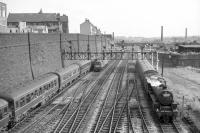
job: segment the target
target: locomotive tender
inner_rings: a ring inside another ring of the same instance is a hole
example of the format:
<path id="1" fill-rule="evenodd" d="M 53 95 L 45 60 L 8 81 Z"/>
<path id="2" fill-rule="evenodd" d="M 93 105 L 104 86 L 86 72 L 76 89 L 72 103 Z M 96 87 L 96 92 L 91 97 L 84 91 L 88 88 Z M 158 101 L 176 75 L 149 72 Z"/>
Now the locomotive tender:
<path id="1" fill-rule="evenodd" d="M 32 81 L 27 82 L 21 86 L 5 89 L 6 90 L 0 92 L 0 129 L 4 128 L 6 126 L 12 127 L 13 125 L 21 120 L 33 110 L 39 106 L 43 105 L 58 94 L 61 91 L 70 85 L 77 79 L 89 72 L 91 65 L 91 61 L 82 61 L 79 63 L 74 64 L 55 72 L 51 72 L 47 74 L 45 74 Z"/>
<path id="2" fill-rule="evenodd" d="M 136 68 L 138 72 L 142 83 L 143 83 L 145 90 L 148 94 L 152 102 L 153 109 L 156 113 L 158 116 L 160 121 L 165 122 L 169 122 L 175 119 L 176 118 L 178 113 L 177 108 L 177 103 L 175 103 L 173 98 L 173 94 L 167 87 L 165 79 L 162 77 L 160 75 L 146 59 L 142 60 L 137 60 L 136 64 Z"/>

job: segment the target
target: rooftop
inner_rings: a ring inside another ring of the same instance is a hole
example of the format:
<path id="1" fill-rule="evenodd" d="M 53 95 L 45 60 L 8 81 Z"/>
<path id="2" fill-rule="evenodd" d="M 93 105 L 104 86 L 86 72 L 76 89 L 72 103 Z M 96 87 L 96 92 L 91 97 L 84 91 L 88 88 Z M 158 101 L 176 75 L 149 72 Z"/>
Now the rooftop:
<path id="1" fill-rule="evenodd" d="M 60 16 L 60 19 L 62 21 L 68 21 L 68 17 L 65 15 L 61 16 L 59 14 L 53 13 L 9 13 L 7 21 L 10 22 L 45 22 L 43 21 L 48 22 L 54 22 L 56 21 L 57 23 L 58 19 L 58 16 Z"/>
<path id="2" fill-rule="evenodd" d="M 180 47 L 191 48 L 200 48 L 200 45 L 196 44 L 192 44 L 194 45 L 179 45 Z"/>

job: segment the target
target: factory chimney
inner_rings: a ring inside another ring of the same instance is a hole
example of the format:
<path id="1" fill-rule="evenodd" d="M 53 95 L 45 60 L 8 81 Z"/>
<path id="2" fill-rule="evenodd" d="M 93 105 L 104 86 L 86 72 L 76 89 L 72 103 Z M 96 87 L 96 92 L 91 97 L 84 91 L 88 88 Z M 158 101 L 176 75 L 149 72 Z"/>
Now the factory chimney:
<path id="1" fill-rule="evenodd" d="M 161 26 L 161 42 L 163 42 L 163 26 Z"/>
<path id="2" fill-rule="evenodd" d="M 187 41 L 187 28 L 185 28 L 185 41 Z"/>
<path id="3" fill-rule="evenodd" d="M 113 38 L 114 41 L 114 31 L 112 36 Z"/>

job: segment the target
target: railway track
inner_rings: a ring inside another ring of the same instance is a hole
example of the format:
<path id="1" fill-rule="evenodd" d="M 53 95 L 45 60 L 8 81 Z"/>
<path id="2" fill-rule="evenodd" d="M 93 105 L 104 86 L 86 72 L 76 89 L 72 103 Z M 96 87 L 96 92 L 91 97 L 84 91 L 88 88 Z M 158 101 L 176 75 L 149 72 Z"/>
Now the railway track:
<path id="1" fill-rule="evenodd" d="M 160 124 L 162 133 L 182 133 L 182 131 L 179 126 L 179 122 L 175 121 L 171 122 L 173 123 L 168 123 L 166 124 L 162 123 Z"/>
<path id="2" fill-rule="evenodd" d="M 128 89 L 127 94 L 127 100 L 125 108 L 124 108 L 122 113 L 121 114 L 119 119 L 118 120 L 117 125 L 114 131 L 115 132 L 126 133 L 130 133 L 128 132 L 132 133 L 134 132 L 133 128 L 131 124 L 131 115 L 129 107 L 129 102 L 131 98 L 133 95 L 135 88 L 135 72 L 134 72 L 130 70 L 127 73 L 127 79 L 126 86 L 127 84 L 126 88 Z"/>
<path id="3" fill-rule="evenodd" d="M 37 132 L 42 129 L 42 127 L 51 120 L 55 118 L 57 115 L 58 114 L 62 112 L 65 112 L 68 107 L 70 103 L 71 102 L 64 103 L 66 104 L 61 103 L 53 104 L 53 100 L 50 100 L 51 103 L 47 103 L 46 105 L 39 108 L 31 113 L 29 117 L 26 118 L 9 131 L 9 133 L 15 133 L 20 132 L 18 133 L 33 132 Z M 83 82 L 80 87 L 82 86 L 83 88 L 89 85 L 90 81 L 88 80 L 87 80 Z M 73 97 L 75 96 L 78 89 L 76 89 L 75 94 L 74 92 Z M 64 97 L 63 100 L 66 100 L 66 97 Z"/>
<path id="4" fill-rule="evenodd" d="M 118 91 L 120 90 L 121 84 L 121 80 L 123 76 L 124 70 L 124 64 L 125 64 L 123 61 L 122 63 L 116 71 L 116 74 L 115 74 L 113 79 L 109 87 L 109 90 L 107 94 L 105 99 L 98 110 L 97 114 L 91 128 L 90 130 L 89 128 L 89 132 L 93 133 L 94 132 L 98 132 L 98 131 L 100 127 L 101 124 L 102 126 L 102 123 L 106 116 L 110 111 L 114 103 L 116 98 L 117 98 Z"/>
<path id="5" fill-rule="evenodd" d="M 106 117 L 103 121 L 102 125 L 99 125 L 100 127 L 98 131 L 98 133 L 107 132 L 111 133 L 116 132 L 122 131 L 122 127 L 124 132 L 129 131 L 129 127 L 130 123 L 128 113 L 128 106 L 129 92 L 131 92 L 132 88 L 126 88 L 128 87 L 127 85 L 123 91 L 122 89 L 120 94 L 119 92 L 117 99 L 116 98 L 115 103 L 112 107 L 109 112 L 106 116 Z M 119 126 L 122 125 L 124 126 Z"/>
<path id="6" fill-rule="evenodd" d="M 110 111 L 103 122 L 103 123 L 104 124 L 100 125 L 100 129 L 99 129 L 98 133 L 107 132 L 113 132 L 115 129 L 115 127 L 119 118 L 120 114 L 122 113 L 124 108 L 125 108 L 127 95 L 126 93 L 128 92 L 124 91 L 123 91 L 121 95 L 116 99 L 116 103 L 115 103 Z"/>
<path id="7" fill-rule="evenodd" d="M 91 108 L 91 109 L 88 113 L 85 119 L 83 120 L 87 122 L 85 125 L 85 123 L 81 124 L 78 130 L 80 132 L 91 132 L 93 133 L 96 127 L 96 125 L 99 119 L 99 117 L 102 113 L 103 111 L 101 110 L 106 109 L 108 113 L 109 112 L 109 108 L 114 102 L 114 100 L 113 100 L 116 95 L 118 91 L 118 88 L 120 89 L 121 88 L 116 86 L 121 82 L 120 76 L 122 75 L 123 67 L 123 63 L 119 63 L 119 64 L 115 70 L 108 79 L 100 94 L 98 96 Z M 107 107 L 104 106 L 108 105 L 107 106 Z"/>
<path id="8" fill-rule="evenodd" d="M 152 110 L 149 101 L 147 94 L 143 90 L 141 82 L 138 80 L 134 80 L 136 81 L 135 84 L 134 88 L 136 88 L 132 91 L 135 93 L 132 93 L 133 101 L 132 105 L 130 106 L 129 107 L 130 116 L 132 128 L 133 132 L 138 133 L 144 132 L 147 133 L 153 133 L 160 132 L 159 125 L 155 115 Z M 138 79 L 137 75 L 136 78 L 137 79 Z"/>
<path id="9" fill-rule="evenodd" d="M 129 115 L 128 110 L 128 105 L 127 102 L 123 109 L 123 111 L 122 111 L 116 124 L 116 127 L 115 127 L 113 132 L 115 133 L 116 132 L 124 133 L 128 133 L 130 129 L 130 123 L 128 115 Z"/>
<path id="10" fill-rule="evenodd" d="M 116 65 L 117 63 L 118 65 L 118 61 L 116 62 L 104 72 L 105 74 L 99 79 L 98 80 L 92 87 L 91 91 L 86 95 L 80 104 L 77 108 L 73 108 L 68 112 L 66 112 L 66 113 L 57 127 L 55 131 L 56 133 L 59 132 L 76 132 L 80 125 L 83 121 L 91 106 L 95 99 L 98 95 L 100 91 L 102 86 L 103 86 L 107 79 L 113 71 Z"/>

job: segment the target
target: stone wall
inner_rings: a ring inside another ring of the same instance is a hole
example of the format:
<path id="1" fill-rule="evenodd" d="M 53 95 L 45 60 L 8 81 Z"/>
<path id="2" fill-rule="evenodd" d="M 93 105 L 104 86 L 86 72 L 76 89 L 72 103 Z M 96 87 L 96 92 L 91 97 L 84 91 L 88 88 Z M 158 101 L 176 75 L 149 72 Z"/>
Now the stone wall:
<path id="1" fill-rule="evenodd" d="M 87 51 L 89 43 L 89 49 L 93 52 L 101 52 L 101 46 L 105 46 L 109 47 L 109 39 L 101 36 L 90 36 L 78 34 L 61 34 L 57 33 L 45 34 L 32 34 L 30 33 L 28 38 L 28 34 L 0 34 L 0 89 L 14 86 L 28 80 L 32 80 L 37 77 L 41 75 L 46 73 L 55 71 L 62 68 L 62 62 L 65 68 L 66 67 L 73 63 L 78 61 L 63 60 L 65 61 L 61 61 L 61 51 L 65 50 L 69 52 L 69 46 L 72 46 L 72 51 L 79 52 L 77 51 L 83 52 Z"/>

